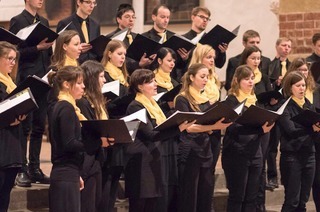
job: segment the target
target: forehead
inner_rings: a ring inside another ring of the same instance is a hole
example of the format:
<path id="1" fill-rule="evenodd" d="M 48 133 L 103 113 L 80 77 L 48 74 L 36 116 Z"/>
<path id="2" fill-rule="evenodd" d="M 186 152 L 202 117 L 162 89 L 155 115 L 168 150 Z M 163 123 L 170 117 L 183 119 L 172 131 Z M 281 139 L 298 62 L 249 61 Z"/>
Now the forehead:
<path id="1" fill-rule="evenodd" d="M 209 16 L 209 14 L 204 11 L 200 10 L 197 14 L 198 15 Z"/>
<path id="2" fill-rule="evenodd" d="M 123 16 L 127 15 L 131 15 L 136 14 L 131 10 L 129 10 L 125 12 L 121 15 Z"/>
<path id="3" fill-rule="evenodd" d="M 256 42 L 260 41 L 260 37 L 249 37 L 248 40 L 248 42 Z"/>
<path id="4" fill-rule="evenodd" d="M 161 15 L 170 15 L 170 10 L 169 9 L 164 7 L 160 7 L 158 10 L 158 14 L 157 12 L 158 16 Z"/>
<path id="5" fill-rule="evenodd" d="M 282 45 L 291 45 L 291 41 L 289 40 L 283 40 L 285 41 L 281 41 L 279 44 L 279 46 Z"/>
<path id="6" fill-rule="evenodd" d="M 209 72 L 207 68 L 202 68 L 198 70 L 196 74 L 197 75 L 205 75 L 209 74 Z"/>
<path id="7" fill-rule="evenodd" d="M 251 57 L 260 56 L 261 54 L 261 52 L 259 51 L 255 52 L 253 52 L 248 56 Z"/>

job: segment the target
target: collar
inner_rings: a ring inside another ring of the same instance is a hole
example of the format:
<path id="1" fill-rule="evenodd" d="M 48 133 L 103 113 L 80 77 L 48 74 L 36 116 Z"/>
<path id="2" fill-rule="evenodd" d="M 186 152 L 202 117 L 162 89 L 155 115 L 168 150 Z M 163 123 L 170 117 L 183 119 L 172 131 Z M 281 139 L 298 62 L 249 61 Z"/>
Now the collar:
<path id="1" fill-rule="evenodd" d="M 26 18 L 29 23 L 29 24 L 33 24 L 35 18 L 38 20 L 36 21 L 40 21 L 40 17 L 36 12 L 36 15 L 34 16 L 25 9 L 24 9 L 22 13 L 24 14 Z"/>
<path id="2" fill-rule="evenodd" d="M 86 21 L 87 24 L 89 24 L 89 16 L 85 19 L 81 18 L 77 13 L 76 16 L 80 24 L 82 24 L 83 21 Z"/>

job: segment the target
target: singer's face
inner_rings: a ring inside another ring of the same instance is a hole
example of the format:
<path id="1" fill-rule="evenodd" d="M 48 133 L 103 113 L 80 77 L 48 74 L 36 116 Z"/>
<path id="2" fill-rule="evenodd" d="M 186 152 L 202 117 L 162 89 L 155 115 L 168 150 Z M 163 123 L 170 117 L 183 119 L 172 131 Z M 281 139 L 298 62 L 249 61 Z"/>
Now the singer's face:
<path id="1" fill-rule="evenodd" d="M 17 56 L 15 51 L 14 50 L 10 50 L 8 54 L 1 57 L 0 58 L 0 72 L 4 74 L 8 74 L 11 73 L 15 65 L 16 61 L 16 56 Z"/>
<path id="2" fill-rule="evenodd" d="M 159 67 L 166 73 L 170 73 L 173 69 L 175 65 L 175 60 L 172 56 L 171 53 L 169 53 L 161 60 L 162 59 L 158 59 L 158 63 L 161 65 Z"/>
<path id="3" fill-rule="evenodd" d="M 81 53 L 82 48 L 81 45 L 80 37 L 77 35 L 75 35 L 70 41 L 68 44 L 64 44 L 63 47 L 65 51 L 67 56 L 73 59 L 78 59 Z"/>
<path id="4" fill-rule="evenodd" d="M 204 89 L 206 84 L 207 84 L 208 79 L 209 75 L 209 70 L 206 68 L 202 68 L 201 70 L 200 68 L 194 76 L 192 74 L 190 77 L 191 82 L 191 86 L 197 90 L 198 91 L 200 91 Z"/>
<path id="5" fill-rule="evenodd" d="M 305 95 L 306 88 L 306 84 L 303 78 L 302 80 L 296 83 L 291 86 L 292 95 L 299 99 L 303 99 Z"/>

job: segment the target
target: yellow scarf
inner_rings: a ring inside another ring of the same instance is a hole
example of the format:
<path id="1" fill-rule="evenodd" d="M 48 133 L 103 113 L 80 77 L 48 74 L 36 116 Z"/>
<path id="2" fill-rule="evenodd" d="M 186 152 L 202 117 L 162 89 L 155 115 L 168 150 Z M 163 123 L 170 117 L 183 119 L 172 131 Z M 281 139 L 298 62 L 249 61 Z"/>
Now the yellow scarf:
<path id="1" fill-rule="evenodd" d="M 73 98 L 69 92 L 64 91 L 60 91 L 58 96 L 58 100 L 60 101 L 64 100 L 68 102 L 74 107 L 76 114 L 78 117 L 80 121 L 85 120 L 87 120 L 83 114 L 82 114 L 80 110 L 76 105 L 75 99 Z"/>
<path id="2" fill-rule="evenodd" d="M 64 66 L 72 66 L 77 67 L 78 65 L 78 63 L 76 59 L 73 59 L 66 55 Z"/>
<path id="3" fill-rule="evenodd" d="M 129 86 L 129 85 L 123 74 L 122 70 L 114 65 L 110 62 L 107 62 L 106 67 L 105 65 L 105 70 L 108 74 L 109 72 L 110 77 L 114 80 L 119 80 L 121 84 L 127 87 Z"/>
<path id="4" fill-rule="evenodd" d="M 141 93 L 137 93 L 135 99 L 135 100 L 139 102 L 145 107 L 149 114 L 150 114 L 151 118 L 155 119 L 157 124 L 158 125 L 162 123 L 166 120 L 166 118 L 164 114 L 159 106 L 153 98 L 152 99 L 148 99 L 145 95 Z"/>
<path id="5" fill-rule="evenodd" d="M 12 92 L 16 87 L 16 86 L 13 81 L 11 77 L 10 78 L 9 74 L 4 74 L 0 72 L 0 82 L 1 82 L 7 87 L 6 90 L 6 91 L 8 94 Z"/>
<path id="6" fill-rule="evenodd" d="M 217 83 L 217 79 L 216 77 L 211 75 L 212 76 L 209 76 L 208 80 L 203 92 L 208 98 L 210 102 L 210 103 L 214 103 L 219 100 L 220 96 L 220 92 L 219 87 Z"/>
<path id="7" fill-rule="evenodd" d="M 254 84 L 256 84 L 260 82 L 262 78 L 262 74 L 260 70 L 258 69 L 260 68 L 256 68 L 254 71 L 255 78 L 254 79 Z"/>
<path id="8" fill-rule="evenodd" d="M 190 94 L 194 99 L 198 105 L 201 104 L 202 104 L 209 101 L 209 99 L 207 95 L 200 91 L 200 92 L 195 89 L 194 87 L 190 86 L 189 85 L 189 90 Z"/>
<path id="9" fill-rule="evenodd" d="M 159 68 L 154 71 L 155 75 L 155 79 L 157 83 L 157 85 L 166 89 L 169 91 L 172 89 L 173 89 L 173 85 L 171 81 L 171 78 L 170 73 L 168 73 L 164 72 L 161 68 Z"/>
<path id="10" fill-rule="evenodd" d="M 305 95 L 305 96 L 313 105 L 313 92 L 309 89 L 307 89 Z"/>
<path id="11" fill-rule="evenodd" d="M 257 100 L 256 96 L 255 94 L 247 93 L 243 92 L 240 88 L 239 90 L 239 95 L 234 94 L 239 102 L 241 102 L 245 100 L 246 99 L 245 105 L 246 107 L 250 107 L 251 105 L 255 105 Z"/>
<path id="12" fill-rule="evenodd" d="M 304 99 L 299 99 L 292 95 L 292 100 L 296 102 L 297 103 L 299 107 L 303 108 L 303 106 L 305 103 L 305 99 L 303 98 Z"/>

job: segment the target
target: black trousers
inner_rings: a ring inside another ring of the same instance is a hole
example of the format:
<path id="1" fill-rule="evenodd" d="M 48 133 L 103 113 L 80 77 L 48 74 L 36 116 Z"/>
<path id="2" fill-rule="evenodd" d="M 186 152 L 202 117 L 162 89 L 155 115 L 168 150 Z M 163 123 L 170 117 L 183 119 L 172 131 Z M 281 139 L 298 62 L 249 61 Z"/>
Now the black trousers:
<path id="1" fill-rule="evenodd" d="M 27 159 L 27 144 L 29 135 L 30 135 L 29 156 L 29 166 L 30 170 L 36 169 L 40 168 L 40 154 L 43 134 L 45 129 L 45 125 L 47 110 L 47 98 L 46 96 L 36 103 L 40 107 L 36 110 L 28 114 L 27 119 L 22 122 L 22 126 L 23 132 L 20 138 L 21 145 L 22 149 L 22 153 L 23 165 L 22 171 L 26 171 L 28 162 Z"/>
<path id="2" fill-rule="evenodd" d="M 269 145 L 267 155 L 267 175 L 268 179 L 277 178 L 277 163 L 276 161 L 280 139 L 281 134 L 280 133 L 280 129 L 277 123 L 276 123 L 274 127 L 271 129 L 270 134 Z"/>
<path id="3" fill-rule="evenodd" d="M 179 184 L 180 188 L 179 193 L 178 212 L 202 212 L 211 211 L 212 200 L 213 192 L 213 182 L 212 167 L 201 167 L 201 159 L 197 157 L 189 157 L 186 162 L 178 165 L 179 171 Z"/>
<path id="4" fill-rule="evenodd" d="M 117 196 L 119 185 L 119 180 L 124 168 L 123 166 L 114 166 L 108 167 L 110 166 L 104 166 L 102 169 L 102 195 L 98 210 L 100 212 L 110 212 L 114 211 L 114 207 Z"/>
<path id="5" fill-rule="evenodd" d="M 258 193 L 260 181 L 261 172 L 262 168 L 262 157 L 259 158 L 249 159 L 248 156 L 240 154 L 236 151 L 230 151 L 222 153 L 222 167 L 223 167 L 227 183 L 227 187 L 229 191 L 227 210 L 229 212 L 256 212 L 256 198 Z"/>
<path id="6" fill-rule="evenodd" d="M 306 211 L 306 204 L 308 201 L 315 174 L 315 157 L 314 153 L 281 153 L 280 160 L 281 181 L 284 186 L 285 190 L 285 199 L 282 208 L 281 212 L 298 211 Z"/>
<path id="7" fill-rule="evenodd" d="M 155 211 L 155 207 L 158 200 L 158 198 L 143 198 L 137 199 L 133 198 L 129 198 L 129 212 L 151 212 Z"/>
<path id="8" fill-rule="evenodd" d="M 219 132 L 215 132 L 215 133 L 211 139 L 211 148 L 213 156 L 212 168 L 213 184 L 213 192 L 214 194 L 215 180 L 215 173 L 217 161 L 218 161 L 221 150 L 221 135 L 220 130 Z M 212 204 L 211 212 L 214 212 L 214 201 Z"/>
<path id="9" fill-rule="evenodd" d="M 8 168 L 6 169 L 0 169 L 0 212 L 5 212 L 8 210 L 10 199 L 10 194 L 12 189 L 14 185 L 15 179 L 17 174 L 20 169 L 21 168 Z"/>
<path id="10" fill-rule="evenodd" d="M 320 152 L 316 152 L 315 156 L 316 162 L 315 176 L 312 189 L 313 199 L 316 207 L 316 211 L 320 211 Z"/>

